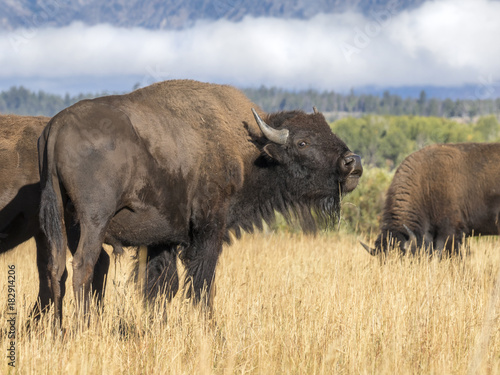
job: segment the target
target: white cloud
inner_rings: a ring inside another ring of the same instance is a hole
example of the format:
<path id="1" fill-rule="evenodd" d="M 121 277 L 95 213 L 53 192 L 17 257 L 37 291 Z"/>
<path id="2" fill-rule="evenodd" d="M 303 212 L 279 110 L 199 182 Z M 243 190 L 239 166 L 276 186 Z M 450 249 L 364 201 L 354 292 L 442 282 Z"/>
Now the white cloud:
<path id="1" fill-rule="evenodd" d="M 396 13 L 397 2 L 393 1 L 385 10 L 369 16 L 352 13 L 318 15 L 309 20 L 290 20 L 248 17 L 237 23 L 221 20 L 214 22 L 198 22 L 193 28 L 177 31 L 115 28 L 109 25 L 88 26 L 78 23 L 62 28 L 44 28 L 43 24 L 31 29 L 0 33 L 0 82 L 27 81 L 45 82 L 81 79 L 110 81 L 106 77 L 138 77 L 143 84 L 170 78 L 191 78 L 216 82 L 224 82 L 242 86 L 279 86 L 293 89 L 308 88 L 342 90 L 365 85 L 397 86 L 404 85 L 455 85 L 480 82 L 482 76 L 496 81 L 500 75 L 500 52 L 496 40 L 500 32 L 500 2 L 483 0 L 442 0 L 424 3 L 420 8 Z"/>

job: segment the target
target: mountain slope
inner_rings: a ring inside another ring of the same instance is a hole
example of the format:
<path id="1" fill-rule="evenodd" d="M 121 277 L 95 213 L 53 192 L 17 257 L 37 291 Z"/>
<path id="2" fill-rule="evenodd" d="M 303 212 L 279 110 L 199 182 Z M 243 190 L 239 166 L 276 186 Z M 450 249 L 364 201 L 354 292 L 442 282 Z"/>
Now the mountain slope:
<path id="1" fill-rule="evenodd" d="M 426 0 L 391 0 L 387 1 L 379 0 L 265 0 L 172 0 L 166 1 L 154 0 L 150 1 L 142 0 L 111 0 L 104 2 L 96 0 L 0 0 L 0 29 L 11 30 L 22 27 L 58 27 L 65 26 L 77 20 L 90 25 L 102 23 L 125 27 L 142 27 L 152 29 L 179 29 L 191 26 L 198 20 L 214 20 L 223 18 L 233 21 L 241 20 L 244 16 L 290 18 L 307 19 L 319 13 L 338 13 L 350 10 L 359 11 L 367 15 L 377 11 L 381 11 L 390 7 L 399 11 L 415 7 L 421 4 Z"/>

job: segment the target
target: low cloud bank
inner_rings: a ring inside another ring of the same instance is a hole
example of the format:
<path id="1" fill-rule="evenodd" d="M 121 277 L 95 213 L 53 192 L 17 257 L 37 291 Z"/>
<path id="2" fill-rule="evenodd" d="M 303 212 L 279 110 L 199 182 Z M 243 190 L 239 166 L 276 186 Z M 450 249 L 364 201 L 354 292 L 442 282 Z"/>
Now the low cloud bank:
<path id="1" fill-rule="evenodd" d="M 146 85 L 156 81 L 175 78 L 191 78 L 207 81 L 228 83 L 244 87 L 275 86 L 291 89 L 345 90 L 365 85 L 388 86 L 431 85 L 442 86 L 455 86 L 465 84 L 494 85 L 500 74 L 500 52 L 496 40 L 500 34 L 500 2 L 483 0 L 444 0 L 424 3 L 420 8 L 399 12 L 397 1 L 390 2 L 385 9 L 367 16 L 351 12 L 342 14 L 322 14 L 308 20 L 302 20 L 247 17 L 236 23 L 223 20 L 212 22 L 198 22 L 194 27 L 179 31 L 116 28 L 105 24 L 90 27 L 78 22 L 63 28 L 45 28 L 42 20 L 31 28 L 0 33 L 0 87 L 15 82 L 36 82 L 45 87 L 31 87 L 35 89 L 45 89 L 57 82 L 85 80 L 107 82 L 112 85 L 108 90 L 123 89 L 116 82 L 120 76 L 129 86 L 131 81 Z M 95 91 L 104 89 L 96 86 Z"/>

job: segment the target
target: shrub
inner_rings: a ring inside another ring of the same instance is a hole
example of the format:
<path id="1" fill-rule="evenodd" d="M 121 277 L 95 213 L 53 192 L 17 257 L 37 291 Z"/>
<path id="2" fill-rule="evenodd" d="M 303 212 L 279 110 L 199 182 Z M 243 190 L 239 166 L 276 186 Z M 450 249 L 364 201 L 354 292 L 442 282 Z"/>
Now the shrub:
<path id="1" fill-rule="evenodd" d="M 380 216 L 382 212 L 385 199 L 386 192 L 393 178 L 394 172 L 384 168 L 373 167 L 371 168 L 366 168 L 357 188 L 342 200 L 341 217 L 341 228 L 350 232 L 365 233 L 378 231 Z"/>

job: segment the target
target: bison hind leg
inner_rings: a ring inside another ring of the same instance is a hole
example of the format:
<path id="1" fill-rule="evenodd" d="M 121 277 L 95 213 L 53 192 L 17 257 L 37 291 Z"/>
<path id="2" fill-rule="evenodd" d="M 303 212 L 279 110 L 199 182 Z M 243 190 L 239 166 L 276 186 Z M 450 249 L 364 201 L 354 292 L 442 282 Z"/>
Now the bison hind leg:
<path id="1" fill-rule="evenodd" d="M 30 313 L 30 320 L 37 322 L 41 316 L 50 306 L 51 299 L 50 276 L 48 272 L 48 265 L 50 256 L 48 243 L 43 233 L 41 231 L 35 235 L 35 238 L 37 250 L 37 264 L 39 279 L 39 290 L 37 299 Z"/>
<path id="2" fill-rule="evenodd" d="M 90 293 L 92 298 L 95 298 L 99 312 L 103 306 L 103 300 L 105 292 L 106 282 L 110 264 L 110 258 L 107 252 L 102 247 L 98 259 L 94 266 L 94 271 L 92 275 L 91 289 Z M 74 220 L 72 213 L 66 210 L 65 215 L 65 222 L 68 223 L 67 228 L 67 233 L 68 247 L 73 255 L 76 253 L 80 239 L 80 224 Z"/>

